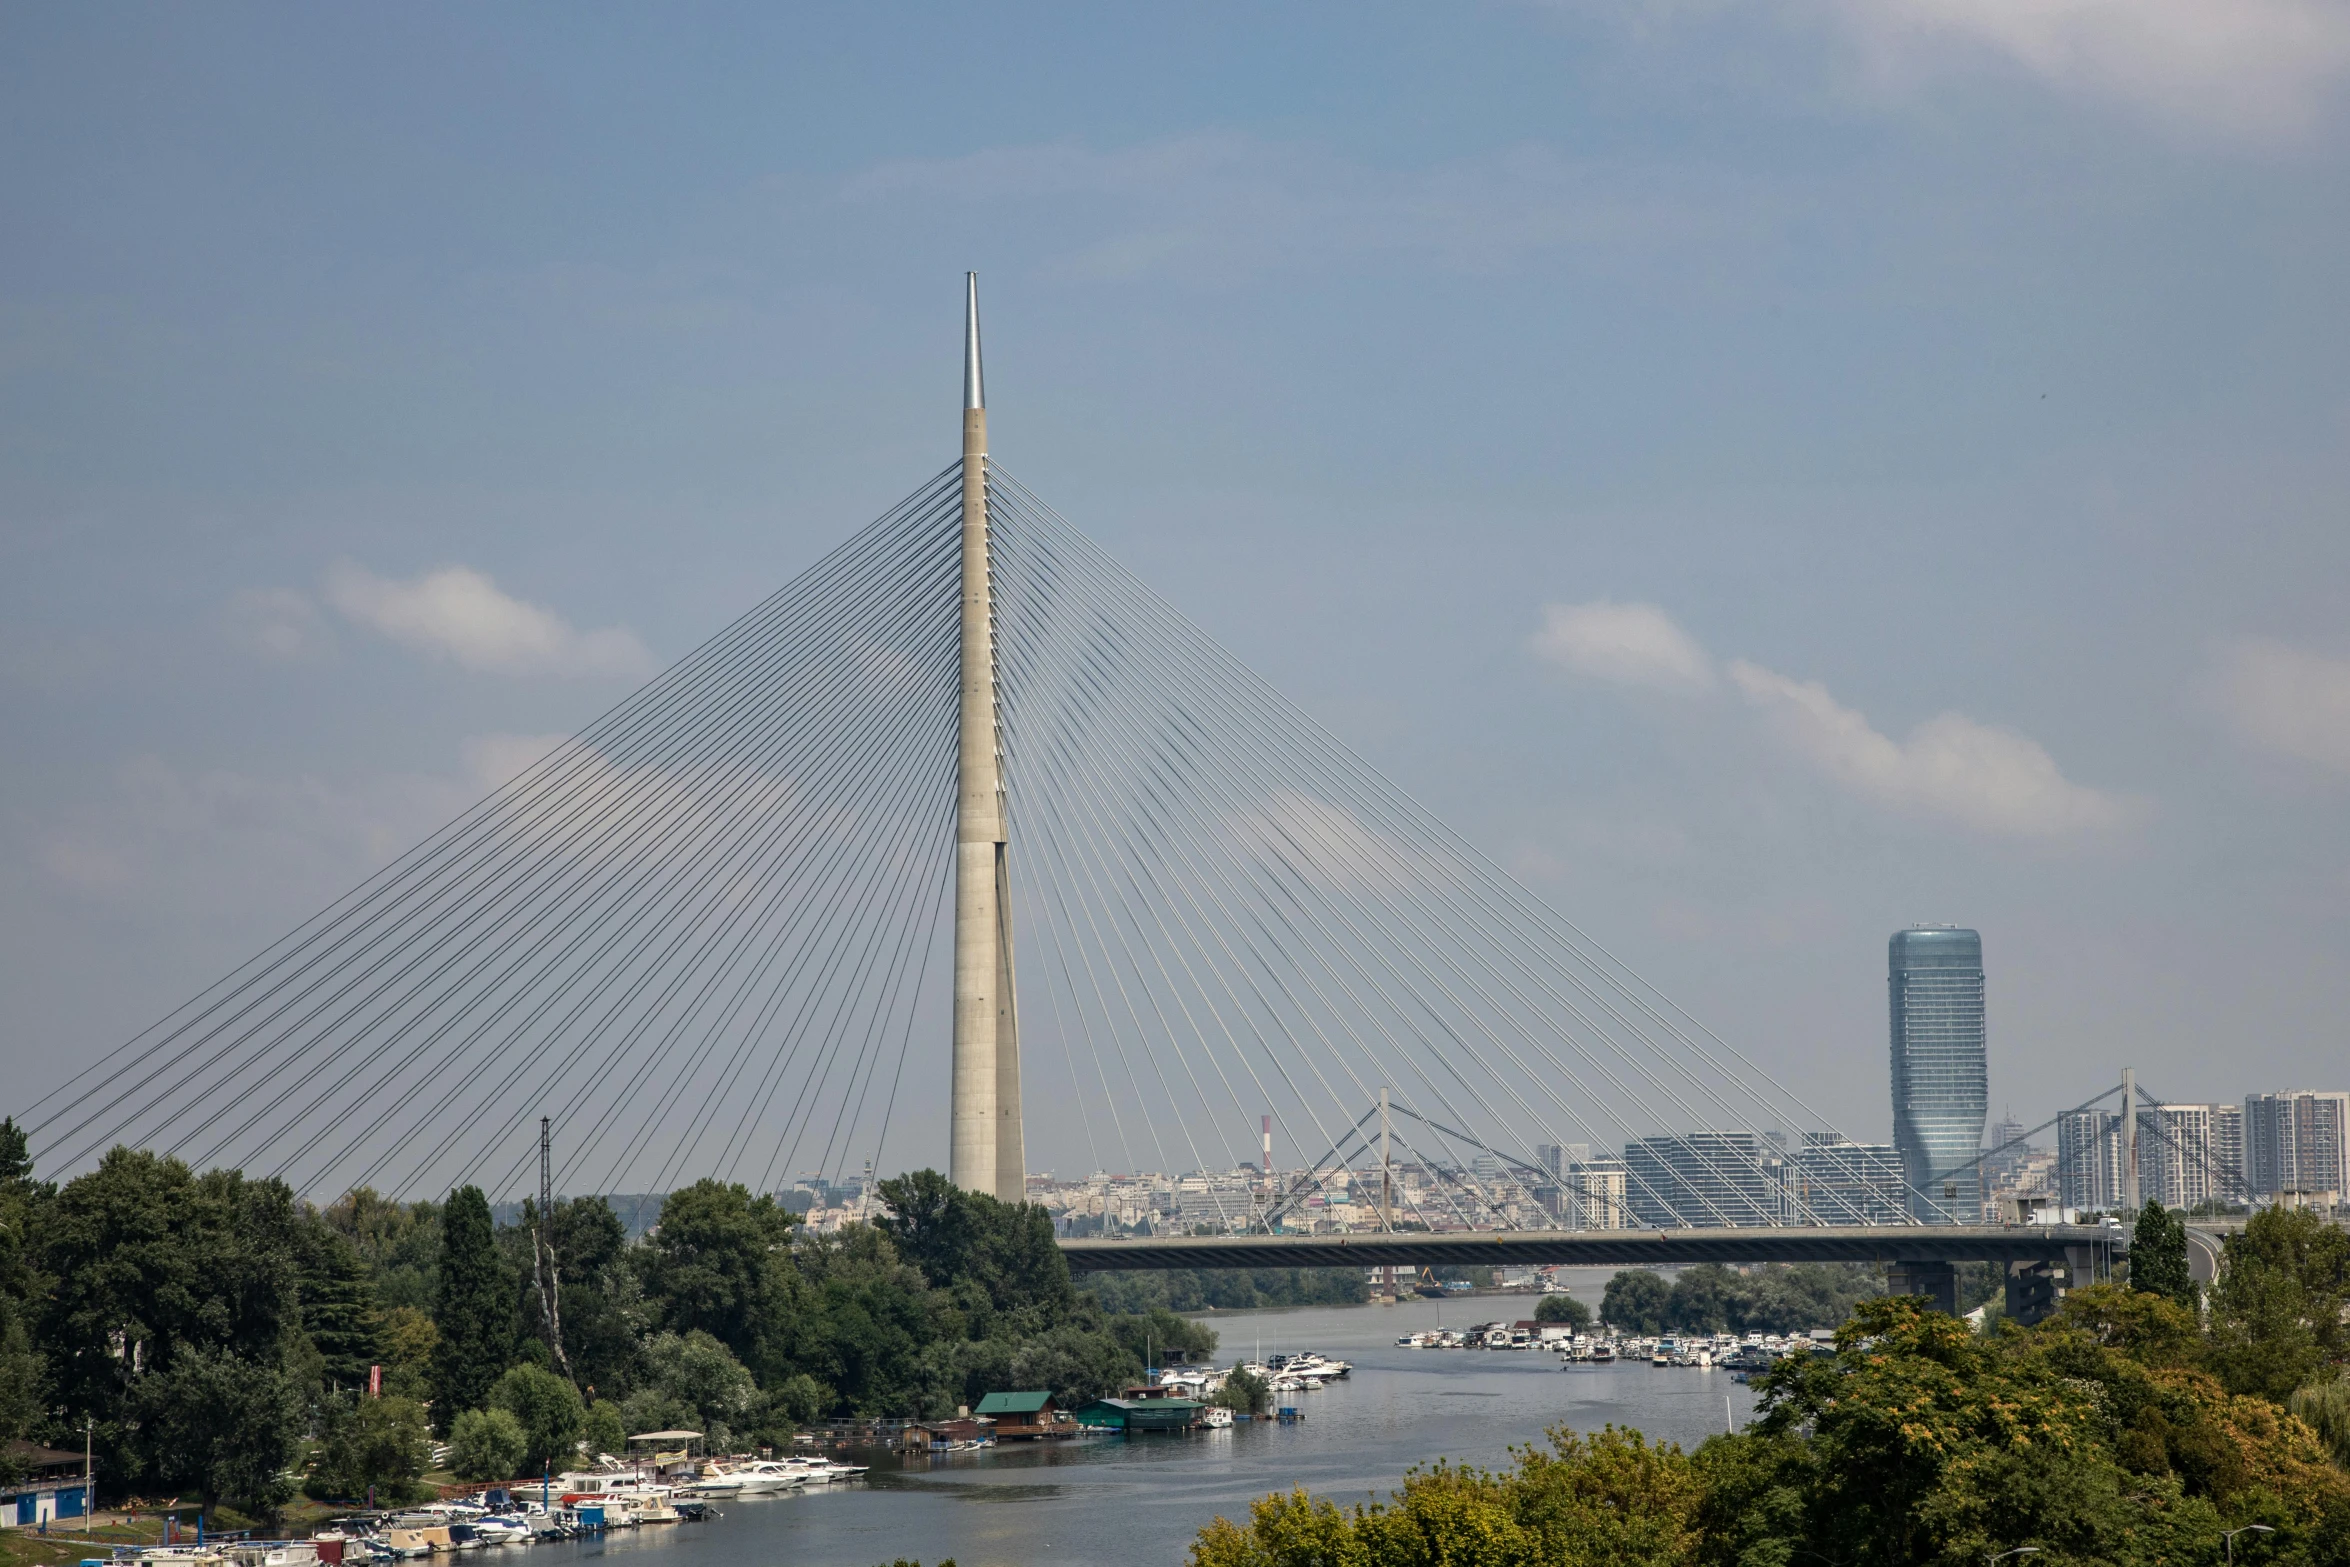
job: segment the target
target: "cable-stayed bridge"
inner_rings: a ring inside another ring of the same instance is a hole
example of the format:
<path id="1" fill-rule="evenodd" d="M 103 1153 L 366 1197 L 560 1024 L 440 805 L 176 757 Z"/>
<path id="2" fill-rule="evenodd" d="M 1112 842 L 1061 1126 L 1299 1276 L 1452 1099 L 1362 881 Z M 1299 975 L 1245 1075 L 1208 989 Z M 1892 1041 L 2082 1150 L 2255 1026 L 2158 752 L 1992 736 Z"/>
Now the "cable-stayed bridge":
<path id="1" fill-rule="evenodd" d="M 944 1076 L 954 1181 L 1018 1201 L 1040 1129 L 1058 1158 L 1101 1170 L 1231 1170 L 1256 1151 L 1246 1132 L 1263 1114 L 1290 1148 L 1328 1151 L 1280 1180 L 1280 1199 L 1212 1224 L 1262 1235 L 1072 1244 L 1078 1265 L 1199 1265 L 1200 1256 L 1448 1261 L 1477 1244 L 1556 1256 L 1735 1257 L 2048 1258 L 2107 1244 L 2106 1232 L 1958 1227 L 1957 1187 L 1886 1168 L 1734 1045 L 1707 1029 L 1260 680 L 989 457 L 974 280 L 968 296 L 962 455 L 793 581 L 432 836 L 33 1108 L 37 1159 L 68 1174 L 123 1142 L 279 1177 L 315 1197 L 369 1185 L 397 1198 L 526 1186 L 548 1121 L 564 1191 L 662 1191 L 708 1174 L 770 1190 L 794 1173 L 941 1163 L 938 1149 L 910 1146 L 900 1109 Z M 1341 1200 L 1362 1215 L 1348 1236 L 1302 1234 L 1305 1208 Z M 1634 1222 L 1689 1234 L 1638 1250 Z"/>

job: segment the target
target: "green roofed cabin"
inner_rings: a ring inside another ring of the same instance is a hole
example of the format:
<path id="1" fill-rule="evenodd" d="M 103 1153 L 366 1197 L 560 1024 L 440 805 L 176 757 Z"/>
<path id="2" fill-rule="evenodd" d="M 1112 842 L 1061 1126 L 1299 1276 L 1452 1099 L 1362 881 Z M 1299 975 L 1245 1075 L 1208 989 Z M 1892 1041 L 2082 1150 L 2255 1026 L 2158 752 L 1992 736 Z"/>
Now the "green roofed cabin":
<path id="1" fill-rule="evenodd" d="M 984 1397 L 972 1413 L 993 1422 L 993 1434 L 997 1440 L 1034 1440 L 1067 1438 L 1076 1435 L 1076 1425 L 1057 1405 L 1050 1391 L 991 1392 Z"/>
<path id="2" fill-rule="evenodd" d="M 1151 1431 L 1190 1431 L 1199 1425 L 1204 1405 L 1196 1400 L 1167 1397 L 1141 1398 L 1108 1398 L 1096 1400 L 1081 1407 L 1076 1414 L 1077 1424 L 1086 1427 L 1134 1432 Z"/>

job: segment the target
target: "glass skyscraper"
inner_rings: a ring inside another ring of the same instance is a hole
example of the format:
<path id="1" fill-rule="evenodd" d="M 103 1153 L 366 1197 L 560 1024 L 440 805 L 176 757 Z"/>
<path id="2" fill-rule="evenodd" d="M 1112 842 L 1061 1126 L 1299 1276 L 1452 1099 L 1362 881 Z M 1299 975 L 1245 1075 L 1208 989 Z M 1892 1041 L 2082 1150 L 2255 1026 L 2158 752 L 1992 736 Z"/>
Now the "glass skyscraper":
<path id="1" fill-rule="evenodd" d="M 1978 1157 L 1987 1114 L 1987 1038 L 1981 942 L 1977 931 L 1945 927 L 1915 927 L 1895 933 L 1889 943 L 1891 1078 L 1894 1142 L 1902 1160 L 1911 1214 L 1927 1222 L 1976 1222 L 1980 1216 L 1980 1166 L 1969 1163 Z"/>

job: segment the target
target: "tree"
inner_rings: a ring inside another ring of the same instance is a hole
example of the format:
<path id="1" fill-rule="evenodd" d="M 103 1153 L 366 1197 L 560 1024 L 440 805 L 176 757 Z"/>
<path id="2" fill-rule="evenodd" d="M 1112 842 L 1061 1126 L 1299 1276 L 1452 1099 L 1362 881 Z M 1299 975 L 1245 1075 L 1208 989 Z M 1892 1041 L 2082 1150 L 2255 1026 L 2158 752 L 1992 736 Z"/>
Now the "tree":
<path id="1" fill-rule="evenodd" d="M 1662 1331 L 1671 1289 L 1659 1274 L 1644 1269 L 1620 1271 L 1611 1278 L 1604 1291 L 1600 1314 L 1603 1321 L 1621 1331 L 1636 1334 L 1654 1334 Z"/>
<path id="2" fill-rule="evenodd" d="M 207 1515 L 223 1500 L 249 1516 L 270 1517 L 294 1494 L 284 1472 L 296 1453 L 302 1411 L 294 1389 L 281 1371 L 223 1348 L 182 1349 L 168 1367 L 139 1378 L 127 1406 L 145 1462 L 141 1468 L 163 1487 L 196 1491 Z"/>
<path id="3" fill-rule="evenodd" d="M 2214 1365 L 2230 1390 L 2280 1401 L 2350 1354 L 2350 1327 L 2344 1323 L 2344 1306 L 2350 1303 L 2350 1236 L 2308 1211 L 2272 1208 L 2253 1215 L 2243 1231 L 2225 1240 L 2223 1269 L 2211 1293 Z"/>
<path id="4" fill-rule="evenodd" d="M 383 1198 L 371 1188 L 360 1187 L 321 1211 L 320 1218 L 351 1242 L 369 1271 L 372 1292 L 380 1310 L 405 1306 L 421 1310 L 429 1309 L 437 1296 L 437 1269 L 442 1246 L 440 1207 L 430 1202 L 402 1204 Z"/>
<path id="5" fill-rule="evenodd" d="M 1009 1382 L 1015 1389 L 1050 1389 L 1061 1405 L 1068 1406 L 1115 1394 L 1118 1388 L 1140 1375 L 1142 1367 L 1138 1358 L 1107 1333 L 1066 1324 L 1023 1342 L 1010 1364 Z"/>
<path id="6" fill-rule="evenodd" d="M 2136 1221 L 2128 1257 L 2130 1286 L 2136 1290 L 2159 1295 L 2193 1311 L 2199 1305 L 2198 1294 L 2189 1270 L 2185 1221 L 2152 1198 L 2147 1200 Z"/>
<path id="7" fill-rule="evenodd" d="M 1154 1306 L 1144 1313 L 1110 1315 L 1106 1320 L 1107 1330 L 1141 1366 L 1165 1364 L 1169 1350 L 1181 1351 L 1186 1357 L 1212 1356 L 1220 1340 L 1214 1329 L 1179 1315 L 1163 1306 Z"/>
<path id="8" fill-rule="evenodd" d="M 35 1338 L 38 1304 L 50 1295 L 53 1283 L 41 1274 L 33 1239 L 43 1227 L 37 1217 L 56 1195 L 33 1179 L 27 1134 L 10 1118 L 0 1119 L 0 1442 L 28 1438 L 44 1413 L 43 1385 L 47 1368 Z M 0 1478 L 12 1478 L 8 1461 L 0 1455 Z"/>
<path id="9" fill-rule="evenodd" d="M 695 1414 L 689 1424 L 705 1430 L 739 1423 L 752 1406 L 759 1391 L 754 1379 L 722 1342 L 698 1328 L 686 1334 L 666 1333 L 657 1335 L 645 1345 L 644 1356 L 649 1386 Z"/>
<path id="10" fill-rule="evenodd" d="M 1588 1306 L 1570 1294 L 1561 1292 L 1544 1295 L 1537 1306 L 1534 1319 L 1538 1322 L 1568 1324 L 1577 1334 L 1587 1331 L 1592 1321 L 1592 1314 Z"/>
<path id="11" fill-rule="evenodd" d="M 248 1180 L 233 1170 L 196 1175 L 177 1160 L 118 1147 L 44 1203 L 36 1269 L 51 1281 L 30 1328 L 47 1370 L 43 1402 L 59 1425 L 71 1430 L 92 1419 L 100 1471 L 126 1490 L 168 1484 L 153 1469 L 157 1451 L 133 1439 L 142 1416 L 130 1406 L 136 1383 L 169 1370 L 182 1355 L 215 1350 L 274 1375 L 299 1337 L 299 1273 L 294 1242 L 296 1219 L 291 1193 L 281 1182 Z"/>
<path id="12" fill-rule="evenodd" d="M 1699 1540 L 1697 1517 L 1704 1494 L 1691 1462 L 1676 1446 L 1648 1444 L 1640 1434 L 1611 1427 L 1587 1438 L 1562 1427 L 1551 1429 L 1549 1446 L 1519 1449 L 1516 1468 L 1497 1474 L 1442 1463 L 1414 1473 L 1382 1504 L 1344 1509 L 1299 1490 L 1258 1500 L 1245 1527 L 1219 1517 L 1198 1535 L 1190 1558 L 1195 1567 L 1326 1567 L 1330 1564 L 1453 1563 L 1494 1567 L 1683 1567 L 1694 1560 Z"/>
<path id="13" fill-rule="evenodd" d="M 662 1326 L 678 1334 L 699 1330 L 719 1340 L 741 1361 L 758 1364 L 782 1331 L 781 1309 L 789 1300 L 789 1247 L 795 1218 L 766 1195 L 754 1197 L 744 1186 L 705 1179 L 669 1195 L 643 1261 L 645 1287 Z"/>
<path id="14" fill-rule="evenodd" d="M 432 1318 L 424 1311 L 412 1306 L 398 1306 L 382 1314 L 378 1336 L 383 1356 L 385 1394 L 420 1400 L 430 1396 L 433 1360 L 439 1341 L 439 1332 Z"/>
<path id="15" fill-rule="evenodd" d="M 573 1378 L 584 1390 L 619 1397 L 634 1388 L 639 1373 L 638 1348 L 646 1323 L 640 1281 L 630 1267 L 630 1251 L 623 1223 L 604 1197 L 557 1199 L 549 1228 L 560 1288 L 560 1312 L 565 1352 Z"/>
<path id="16" fill-rule="evenodd" d="M 644 1388 L 635 1393 L 621 1406 L 619 1418 L 628 1436 L 664 1430 L 703 1430 L 700 1418 L 694 1407 L 673 1395 L 654 1388 Z"/>
<path id="17" fill-rule="evenodd" d="M 520 1473 L 529 1440 L 519 1420 L 505 1409 L 470 1409 L 459 1414 L 452 1423 L 450 1438 L 450 1468 L 462 1478 L 475 1481 L 508 1480 Z"/>
<path id="18" fill-rule="evenodd" d="M 1671 1286 L 1662 1315 L 1664 1326 L 1677 1332 L 1712 1334 L 1724 1331 L 1743 1321 L 1747 1292 L 1744 1278 L 1719 1264 L 1701 1263 L 1683 1269 Z"/>
<path id="19" fill-rule="evenodd" d="M 2350 1380 L 2337 1378 L 2298 1389 L 2288 1398 L 2287 1409 L 2311 1428 L 2332 1454 L 2337 1463 L 2350 1469 Z"/>
<path id="20" fill-rule="evenodd" d="M 1269 1379 L 1236 1364 L 1209 1402 L 1252 1416 L 1269 1412 L 1274 1405 Z"/>
<path id="21" fill-rule="evenodd" d="M 522 1365 L 511 1368 L 500 1377 L 488 1394 L 488 1408 L 504 1410 L 514 1416 L 525 1436 L 523 1463 L 527 1471 L 542 1471 L 555 1464 L 568 1464 L 575 1453 L 587 1412 L 578 1392 L 564 1377 L 535 1366 Z"/>
<path id="22" fill-rule="evenodd" d="M 399 1397 L 341 1399 L 327 1429 L 321 1452 L 305 1491 L 316 1500 L 362 1502 L 372 1493 L 377 1504 L 394 1505 L 421 1499 L 427 1491 L 419 1482 L 430 1461 L 429 1429 L 424 1408 L 413 1400 Z"/>
<path id="23" fill-rule="evenodd" d="M 453 1192 L 443 1215 L 441 1251 L 433 1316 L 438 1338 L 432 1352 L 433 1416 L 437 1432 L 450 1435 L 457 1415 L 483 1406 L 490 1388 L 513 1358 L 516 1320 L 515 1279 L 497 1247 L 487 1200 L 479 1189 L 468 1185 Z"/>
<path id="24" fill-rule="evenodd" d="M 625 1451 L 627 1430 L 618 1406 L 609 1400 L 601 1400 L 586 1407 L 582 1423 L 581 1439 L 589 1456 L 618 1455 Z"/>
<path id="25" fill-rule="evenodd" d="M 351 1391 L 365 1386 L 370 1366 L 382 1363 L 383 1348 L 368 1270 L 355 1245 L 314 1213 L 305 1212 L 295 1231 L 301 1323 L 319 1357 L 329 1385 Z"/>
<path id="26" fill-rule="evenodd" d="M 952 1291 L 972 1321 L 973 1336 L 991 1336 L 996 1316 L 1012 1316 L 1011 1331 L 1025 1336 L 1059 1325 L 1075 1306 L 1075 1293 L 1048 1214 L 1038 1205 L 1003 1202 L 989 1195 L 962 1191 L 934 1170 L 925 1170 L 878 1184 L 887 1212 L 877 1221 L 903 1259 L 914 1266 L 932 1287 Z"/>

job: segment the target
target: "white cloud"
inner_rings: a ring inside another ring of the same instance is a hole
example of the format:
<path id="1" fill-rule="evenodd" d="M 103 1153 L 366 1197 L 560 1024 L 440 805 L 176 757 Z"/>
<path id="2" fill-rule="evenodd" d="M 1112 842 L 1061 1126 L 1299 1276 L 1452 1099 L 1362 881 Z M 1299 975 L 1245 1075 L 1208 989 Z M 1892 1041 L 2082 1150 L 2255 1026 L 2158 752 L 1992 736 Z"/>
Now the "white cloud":
<path id="1" fill-rule="evenodd" d="M 411 647 L 453 659 L 466 667 L 495 673 L 637 678 L 652 671 L 652 657 L 633 631 L 621 627 L 579 632 L 552 611 L 505 594 L 487 575 L 466 566 L 448 566 L 408 581 L 383 578 L 347 561 L 329 571 L 326 597 L 345 617 Z"/>
<path id="2" fill-rule="evenodd" d="M 2282 135 L 2305 129 L 2350 70 L 2350 7 L 2337 0 L 1792 0 L 1798 14 L 1825 15 L 1861 44 L 1881 81 L 1900 82 L 1962 66 L 1970 53 L 2000 59 L 2057 88 L 2113 99 L 2168 117 L 2236 133 Z"/>
<path id="3" fill-rule="evenodd" d="M 2350 663 L 2300 651 L 2270 639 L 2246 639 L 2221 648 L 2215 672 L 2206 685 L 2206 698 L 2240 736 L 2261 748 L 2350 774 Z"/>
<path id="4" fill-rule="evenodd" d="M 294 589 L 247 589 L 235 595 L 225 609 L 224 622 L 229 638 L 250 651 L 271 659 L 294 661 L 316 657 L 332 649 L 332 637 L 318 608 L 308 595 Z"/>
<path id="5" fill-rule="evenodd" d="M 463 745 L 462 754 L 470 776 L 485 790 L 495 790 L 513 781 L 541 760 L 568 743 L 571 737 L 559 734 L 492 733 L 469 738 Z"/>
<path id="6" fill-rule="evenodd" d="M 1903 742 L 1876 732 L 1863 714 L 1838 704 L 1822 684 L 1796 680 L 1740 659 L 1728 664 L 1729 677 L 1751 705 L 1764 714 L 1778 740 L 1823 775 L 1855 795 L 1886 806 L 1954 819 L 1981 832 L 2018 837 L 2050 837 L 2122 827 L 2140 813 L 2135 803 L 2067 781 L 2044 747 L 2024 735 L 1982 724 L 1957 713 L 1944 713 L 1917 726 Z"/>
<path id="7" fill-rule="evenodd" d="M 1583 604 L 1545 606 L 1543 627 L 1529 639 L 1529 648 L 1541 658 L 1575 674 L 1612 683 L 1668 689 L 1701 690 L 1714 686 L 1713 664 L 1704 649 L 1663 611 L 1652 604 L 1601 600 Z"/>

